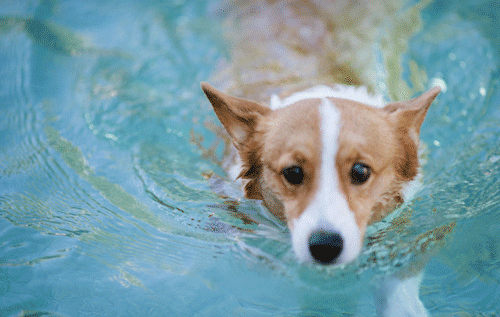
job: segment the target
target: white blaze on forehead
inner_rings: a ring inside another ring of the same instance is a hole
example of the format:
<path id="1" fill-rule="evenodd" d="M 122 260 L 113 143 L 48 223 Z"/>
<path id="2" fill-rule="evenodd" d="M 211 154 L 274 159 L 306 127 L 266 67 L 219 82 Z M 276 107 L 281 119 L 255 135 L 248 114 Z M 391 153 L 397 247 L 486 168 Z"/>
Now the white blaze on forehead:
<path id="1" fill-rule="evenodd" d="M 338 149 L 338 137 L 340 129 L 340 113 L 328 99 L 324 98 L 320 107 L 321 125 L 321 140 L 322 148 L 320 168 L 317 183 L 317 189 L 310 204 L 297 219 L 293 220 L 291 228 L 292 242 L 295 253 L 300 261 L 311 262 L 312 258 L 309 251 L 308 241 L 311 234 L 318 230 L 326 230 L 336 232 L 342 236 L 344 248 L 336 262 L 340 264 L 346 263 L 352 260 L 360 253 L 361 241 L 360 231 L 356 223 L 354 215 L 350 210 L 346 199 L 341 191 L 335 160 Z"/>

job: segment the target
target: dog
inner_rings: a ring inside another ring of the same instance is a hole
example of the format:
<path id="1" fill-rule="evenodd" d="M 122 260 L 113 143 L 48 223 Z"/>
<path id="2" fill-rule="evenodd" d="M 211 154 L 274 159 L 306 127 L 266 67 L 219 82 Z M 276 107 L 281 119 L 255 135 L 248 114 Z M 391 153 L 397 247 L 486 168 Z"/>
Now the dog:
<path id="1" fill-rule="evenodd" d="M 231 180 L 240 183 L 246 198 L 261 200 L 265 207 L 289 227 L 294 254 L 300 262 L 322 265 L 342 265 L 351 262 L 360 254 L 367 226 L 380 220 L 406 202 L 410 201 L 421 184 L 419 155 L 420 129 L 431 103 L 440 92 L 440 87 L 433 88 L 413 100 L 386 103 L 381 95 L 370 93 L 378 90 L 374 52 L 377 30 L 394 9 L 405 5 L 400 1 L 344 1 L 288 0 L 286 1 L 230 2 L 221 11 L 228 15 L 224 25 L 233 31 L 227 36 L 230 40 L 231 62 L 218 69 L 213 79 L 225 93 L 204 82 L 201 86 L 230 139 L 221 164 Z M 427 312 L 419 297 L 419 288 L 422 277 L 421 264 L 416 264 L 411 270 L 385 278 L 377 295 L 377 314 L 385 316 L 426 316 Z M 409 95 L 407 84 L 395 84 L 400 76 L 396 69 L 388 70 L 387 91 L 389 96 L 398 101 Z"/>
<path id="2" fill-rule="evenodd" d="M 359 255 L 367 225 L 380 220 L 403 203 L 410 200 L 420 182 L 418 149 L 420 128 L 432 102 L 441 91 L 438 86 L 415 98 L 407 101 L 384 104 L 382 97 L 370 95 L 365 88 L 340 85 L 329 86 L 316 86 L 281 99 L 274 95 L 269 106 L 223 93 L 207 83 L 202 83 L 201 87 L 233 143 L 236 157 L 228 167 L 228 174 L 234 179 L 241 179 L 246 198 L 261 200 L 269 211 L 289 225 L 294 253 L 300 262 L 311 262 L 323 265 L 336 265 L 349 263 Z M 382 316 L 426 316 L 426 310 L 417 296 L 422 273 L 402 279 L 395 277 L 386 280 L 384 290 L 387 294 L 382 298 L 378 310 Z"/>

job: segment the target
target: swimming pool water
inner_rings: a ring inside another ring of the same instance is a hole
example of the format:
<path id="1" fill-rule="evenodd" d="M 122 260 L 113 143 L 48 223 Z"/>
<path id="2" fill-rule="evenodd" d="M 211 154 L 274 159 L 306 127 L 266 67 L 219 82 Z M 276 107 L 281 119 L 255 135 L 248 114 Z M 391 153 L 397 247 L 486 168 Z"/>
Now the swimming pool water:
<path id="1" fill-rule="evenodd" d="M 432 316 L 500 316 L 500 75 L 500 6 L 494 1 L 434 1 L 421 10 L 422 29 L 408 41 L 408 49 L 402 56 L 403 78 L 410 82 L 409 64 L 415 63 L 426 72 L 428 86 L 435 82 L 447 87 L 430 109 L 420 135 L 428 147 L 423 186 L 415 201 L 400 212 L 401 217 L 370 228 L 361 257 L 354 263 L 334 270 L 296 264 L 292 253 L 287 230 L 268 215 L 257 202 L 216 195 L 207 179 L 211 173 L 224 177 L 222 169 L 204 156 L 192 141 L 193 135 L 202 136 L 208 145 L 216 138 L 203 122 L 216 120 L 198 85 L 211 77 L 220 60 L 228 56 L 219 21 L 213 16 L 218 1 L 114 1 L 34 0 L 0 2 L 0 316 L 84 316 L 88 315 L 173 316 L 289 316 L 374 315 L 372 292 L 381 277 L 407 265 L 416 254 L 429 255 L 420 295 Z"/>

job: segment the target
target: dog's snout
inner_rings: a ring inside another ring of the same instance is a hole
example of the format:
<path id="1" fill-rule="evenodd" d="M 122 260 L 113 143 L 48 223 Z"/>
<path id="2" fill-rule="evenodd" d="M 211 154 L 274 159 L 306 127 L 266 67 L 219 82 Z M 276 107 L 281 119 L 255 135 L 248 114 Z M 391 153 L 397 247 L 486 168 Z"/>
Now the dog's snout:
<path id="1" fill-rule="evenodd" d="M 320 230 L 312 233 L 310 236 L 308 241 L 310 253 L 316 262 L 324 265 L 331 264 L 335 263 L 337 259 L 340 255 L 342 251 L 343 247 L 343 240 L 340 234 L 330 231 Z"/>

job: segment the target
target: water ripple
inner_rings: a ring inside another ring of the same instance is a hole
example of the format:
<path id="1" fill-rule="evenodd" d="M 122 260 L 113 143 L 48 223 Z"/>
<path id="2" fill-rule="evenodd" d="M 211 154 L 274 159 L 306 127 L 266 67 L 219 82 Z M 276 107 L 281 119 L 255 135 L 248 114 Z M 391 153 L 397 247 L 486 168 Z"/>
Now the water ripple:
<path id="1" fill-rule="evenodd" d="M 445 14 L 424 23 L 422 33 L 410 39 L 409 68 L 401 73 L 441 79 L 448 89 L 433 104 L 422 132 L 429 149 L 428 162 L 424 169 L 426 185 L 414 202 L 369 231 L 361 256 L 348 266 L 330 268 L 297 264 L 285 225 L 270 217 L 258 202 L 242 199 L 217 166 L 207 161 L 190 141 L 191 128 L 208 141 L 215 137 L 201 125 L 207 117 L 216 119 L 197 85 L 214 71 L 224 49 L 214 42 L 211 22 L 203 21 L 207 5 L 205 1 L 143 2 L 64 2 L 40 1 L 23 16 L 0 16 L 0 306 L 7 307 L 5 314 L 130 315 L 221 315 L 329 315 L 337 313 L 374 311 L 367 291 L 386 275 L 430 258 L 421 296 L 431 312 L 456 314 L 499 311 L 494 295 L 500 288 L 499 217 L 500 182 L 498 92 L 496 44 L 484 37 L 476 24 Z M 414 81 L 415 90 L 426 83 Z M 460 302 L 461 309 L 449 307 Z"/>

